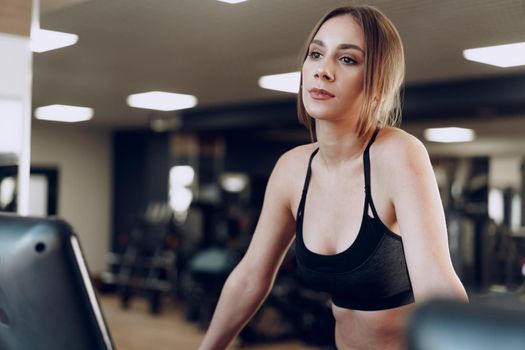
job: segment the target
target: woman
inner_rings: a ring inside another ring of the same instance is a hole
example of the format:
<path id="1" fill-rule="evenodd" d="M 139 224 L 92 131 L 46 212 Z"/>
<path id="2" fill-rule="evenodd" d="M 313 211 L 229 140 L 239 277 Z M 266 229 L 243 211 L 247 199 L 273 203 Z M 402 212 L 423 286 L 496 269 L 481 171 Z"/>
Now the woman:
<path id="1" fill-rule="evenodd" d="M 262 212 L 250 245 L 243 259 L 229 277 L 224 287 L 209 329 L 200 349 L 224 349 L 254 314 L 271 289 L 277 270 L 296 233 L 296 251 L 299 274 L 308 284 L 331 293 L 333 314 L 336 320 L 335 338 L 338 349 L 402 349 L 406 318 L 414 304 L 436 296 L 467 300 L 467 295 L 451 264 L 444 213 L 432 168 L 425 148 L 416 138 L 394 127 L 400 110 L 399 93 L 404 77 L 404 56 L 399 34 L 391 22 L 378 10 L 369 6 L 351 6 L 333 10 L 323 17 L 310 36 L 302 67 L 301 87 L 298 98 L 299 117 L 318 141 L 292 149 L 279 158 L 268 182 Z"/>

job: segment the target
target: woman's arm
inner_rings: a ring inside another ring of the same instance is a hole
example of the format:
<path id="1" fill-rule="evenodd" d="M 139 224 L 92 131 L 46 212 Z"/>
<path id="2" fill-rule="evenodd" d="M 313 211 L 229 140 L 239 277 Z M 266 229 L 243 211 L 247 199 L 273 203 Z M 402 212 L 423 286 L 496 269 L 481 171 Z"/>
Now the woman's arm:
<path id="1" fill-rule="evenodd" d="M 443 207 L 434 173 L 425 147 L 418 139 L 402 131 L 396 131 L 388 141 L 386 160 L 391 170 L 389 174 L 389 193 L 395 208 L 396 217 L 401 231 L 408 268 L 416 301 L 419 302 L 434 297 L 442 297 L 468 300 L 465 290 L 453 268 L 450 256 L 445 218 Z"/>
<path id="2" fill-rule="evenodd" d="M 292 187 L 289 168 L 288 153 L 280 158 L 271 175 L 266 189 L 262 211 L 249 247 L 244 257 L 227 279 L 222 291 L 209 328 L 199 349 L 225 349 L 228 345 L 256 312 L 269 292 L 273 284 L 277 271 L 294 236 L 294 220 L 290 205 L 291 191 Z"/>

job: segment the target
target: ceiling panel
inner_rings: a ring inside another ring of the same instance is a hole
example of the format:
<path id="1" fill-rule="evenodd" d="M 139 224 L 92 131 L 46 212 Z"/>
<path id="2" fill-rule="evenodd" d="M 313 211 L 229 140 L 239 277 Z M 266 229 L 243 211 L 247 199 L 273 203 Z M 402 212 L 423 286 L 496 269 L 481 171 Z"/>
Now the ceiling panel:
<path id="1" fill-rule="evenodd" d="M 318 18 L 330 8 L 353 2 L 330 0 L 251 0 L 234 6 L 212 0 L 68 0 L 43 0 L 41 24 L 43 28 L 79 34 L 79 43 L 74 46 L 34 55 L 34 78 L 33 103 L 34 107 L 56 103 L 88 106 L 95 108 L 95 117 L 89 124 L 107 127 L 146 126 L 149 111 L 127 107 L 124 100 L 128 94 L 155 89 L 194 94 L 199 98 L 200 106 L 214 106 L 293 98 L 291 94 L 268 91 L 257 87 L 257 79 L 264 74 L 288 72 L 295 69 L 298 55 L 306 37 Z M 380 8 L 398 27 L 404 42 L 407 59 L 407 83 L 412 84 L 509 74 L 525 72 L 525 67 L 504 69 L 466 61 L 461 56 L 462 49 L 525 40 L 525 0 L 445 0 L 439 1 L 419 0 L 377 0 L 367 2 Z"/>

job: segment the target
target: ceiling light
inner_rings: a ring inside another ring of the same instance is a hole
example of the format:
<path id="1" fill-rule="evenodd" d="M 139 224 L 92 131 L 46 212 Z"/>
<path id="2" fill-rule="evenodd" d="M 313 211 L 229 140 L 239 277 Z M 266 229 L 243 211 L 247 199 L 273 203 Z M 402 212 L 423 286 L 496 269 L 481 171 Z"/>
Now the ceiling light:
<path id="1" fill-rule="evenodd" d="M 127 104 L 132 107 L 150 109 L 164 111 L 170 111 L 184 109 L 194 107 L 197 103 L 197 97 L 190 95 L 156 91 L 150 91 L 152 92 L 141 93 L 129 95 L 127 98 Z"/>
<path id="2" fill-rule="evenodd" d="M 61 48 L 64 47 L 74 45 L 78 40 L 78 35 L 74 34 L 67 33 L 41 29 L 37 29 L 32 35 L 30 43 L 30 47 L 31 51 L 36 52 L 43 52 Z"/>
<path id="3" fill-rule="evenodd" d="M 293 93 L 298 93 L 299 89 L 300 79 L 300 72 L 292 72 L 290 73 L 262 76 L 258 81 L 259 86 L 266 89 L 288 92 Z"/>
<path id="4" fill-rule="evenodd" d="M 93 117 L 94 112 L 93 108 L 64 105 L 54 104 L 56 105 L 51 105 L 42 107 L 38 107 L 35 111 L 35 115 L 37 119 L 44 120 L 52 121 L 69 122 L 77 122 L 89 120 Z"/>
<path id="5" fill-rule="evenodd" d="M 475 137 L 475 132 L 471 129 L 462 128 L 454 127 L 447 127 L 445 128 L 429 128 L 424 131 L 424 135 L 425 139 L 429 141 L 446 143 L 463 142 L 468 142 L 473 141 Z"/>
<path id="6" fill-rule="evenodd" d="M 240 3 L 248 0 L 218 0 L 218 1 L 227 3 L 231 4 L 235 4 Z"/>
<path id="7" fill-rule="evenodd" d="M 469 49 L 463 51 L 464 58 L 468 60 L 501 67 L 512 67 L 525 65 L 525 42 L 486 47 Z"/>

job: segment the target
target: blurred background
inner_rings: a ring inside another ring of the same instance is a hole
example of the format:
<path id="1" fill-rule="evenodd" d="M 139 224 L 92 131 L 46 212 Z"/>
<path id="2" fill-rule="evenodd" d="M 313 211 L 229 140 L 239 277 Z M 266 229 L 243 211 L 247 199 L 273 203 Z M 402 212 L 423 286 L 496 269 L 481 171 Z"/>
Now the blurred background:
<path id="1" fill-rule="evenodd" d="M 309 142 L 309 134 L 297 121 L 295 104 L 297 84 L 298 59 L 309 32 L 321 16 L 331 8 L 362 1 L 316 0 L 251 0 L 235 3 L 212 0 L 0 0 L 0 210 L 42 216 L 57 215 L 70 222 L 78 234 L 117 347 L 126 350 L 140 349 L 153 344 L 156 349 L 196 348 L 209 322 L 224 280 L 246 251 L 260 211 L 266 182 L 277 158 L 288 149 Z M 525 303 L 525 137 L 525 60 L 525 51 L 494 50 L 503 63 L 495 63 L 463 50 L 523 42 L 525 38 L 525 2 L 521 0 L 374 0 L 366 2 L 379 8 L 396 24 L 404 43 L 407 69 L 402 128 L 424 141 L 431 158 L 446 213 L 451 254 L 455 268 L 473 300 Z M 284 261 L 270 296 L 233 346 L 262 349 L 328 348 L 333 345 L 333 321 L 327 296 L 307 289 L 296 279 L 293 247 Z M 61 109 L 60 105 L 77 107 L 80 117 Z M 56 32 L 62 33 L 66 43 L 54 45 Z M 277 74 L 277 86 L 271 85 L 273 76 Z"/>

